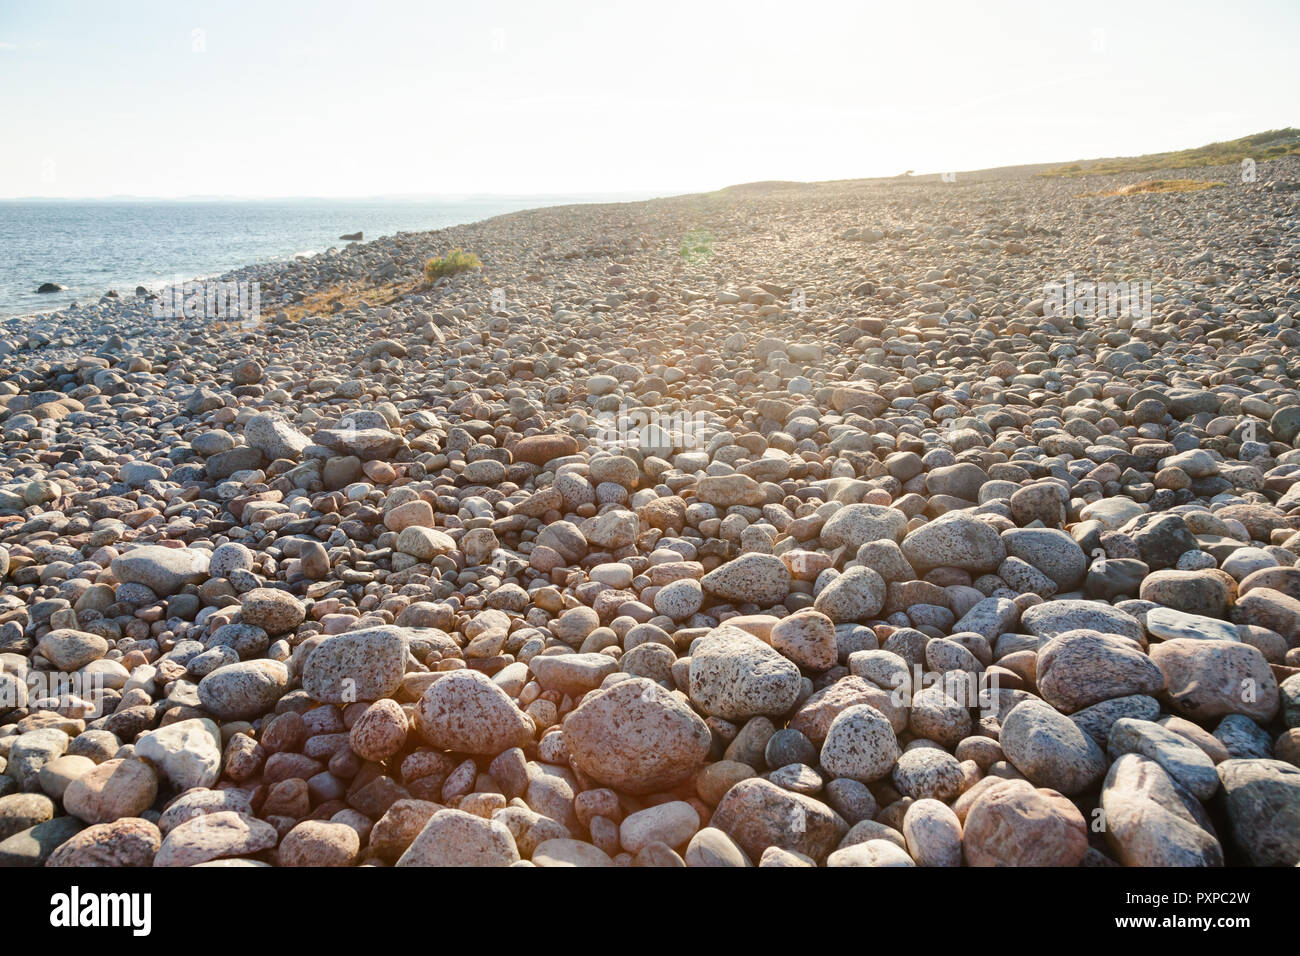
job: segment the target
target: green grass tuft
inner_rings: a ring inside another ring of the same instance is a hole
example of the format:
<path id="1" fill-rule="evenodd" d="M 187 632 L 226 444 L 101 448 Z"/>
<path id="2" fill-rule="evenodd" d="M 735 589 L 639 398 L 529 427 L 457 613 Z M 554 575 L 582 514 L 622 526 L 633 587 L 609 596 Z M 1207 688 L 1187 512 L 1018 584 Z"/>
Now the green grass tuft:
<path id="1" fill-rule="evenodd" d="M 431 284 L 445 276 L 452 276 L 465 271 L 482 269 L 482 263 L 475 254 L 467 253 L 458 248 L 453 250 L 443 257 L 435 257 L 428 260 L 424 267 L 424 274 L 427 282 Z"/>
<path id="2" fill-rule="evenodd" d="M 708 230 L 699 229 L 688 232 L 682 239 L 679 250 L 681 258 L 690 264 L 697 265 L 706 261 L 713 256 L 714 237 Z"/>

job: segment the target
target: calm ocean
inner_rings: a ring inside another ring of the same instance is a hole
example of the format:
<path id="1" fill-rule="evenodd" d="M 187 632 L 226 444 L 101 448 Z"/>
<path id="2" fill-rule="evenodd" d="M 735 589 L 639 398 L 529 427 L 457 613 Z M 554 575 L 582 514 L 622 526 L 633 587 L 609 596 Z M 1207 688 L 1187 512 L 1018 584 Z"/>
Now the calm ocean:
<path id="1" fill-rule="evenodd" d="M 154 288 L 176 281 L 222 274 L 235 268 L 345 246 L 338 236 L 362 230 L 367 241 L 402 231 L 424 231 L 470 222 L 521 209 L 572 202 L 611 200 L 576 197 L 525 197 L 445 202 L 388 200 L 164 201 L 0 201 L 0 318 L 61 308 L 74 301 L 93 302 L 111 288 L 127 296 L 139 285 Z M 34 291 L 46 281 L 66 286 L 68 291 L 47 294 Z"/>

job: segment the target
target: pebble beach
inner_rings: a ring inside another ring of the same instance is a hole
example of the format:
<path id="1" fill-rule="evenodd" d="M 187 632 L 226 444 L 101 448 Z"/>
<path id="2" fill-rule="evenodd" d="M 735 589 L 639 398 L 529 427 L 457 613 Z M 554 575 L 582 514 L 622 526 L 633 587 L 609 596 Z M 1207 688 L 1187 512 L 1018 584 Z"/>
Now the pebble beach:
<path id="1" fill-rule="evenodd" d="M 619 867 L 1297 866 L 1300 853 L 1300 156 L 1264 162 L 1248 183 L 1230 166 L 1178 171 L 1217 188 L 1125 193 L 1143 174 L 1057 178 L 1024 169 L 805 184 L 773 182 L 637 203 L 557 206 L 354 244 L 222 275 L 221 286 L 255 290 L 242 314 L 190 314 L 129 288 L 49 314 L 0 322 L 0 867 L 582 866 Z M 458 248 L 482 266 L 427 283 L 423 265 Z"/>

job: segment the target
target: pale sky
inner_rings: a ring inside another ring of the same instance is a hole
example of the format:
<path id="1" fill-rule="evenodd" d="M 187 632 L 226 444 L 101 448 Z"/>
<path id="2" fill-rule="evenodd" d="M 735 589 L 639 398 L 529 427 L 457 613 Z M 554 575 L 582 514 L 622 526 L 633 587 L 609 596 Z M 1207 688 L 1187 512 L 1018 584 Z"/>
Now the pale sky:
<path id="1" fill-rule="evenodd" d="M 1155 4 L 900 0 L 886 3 L 542 0 L 256 0 L 0 1 L 0 197 L 142 195 L 332 196 L 685 192 L 765 179 L 818 180 L 968 169 L 1178 149 L 1299 123 L 1295 58 L 1300 42 L 1300 2 L 1293 0 Z"/>

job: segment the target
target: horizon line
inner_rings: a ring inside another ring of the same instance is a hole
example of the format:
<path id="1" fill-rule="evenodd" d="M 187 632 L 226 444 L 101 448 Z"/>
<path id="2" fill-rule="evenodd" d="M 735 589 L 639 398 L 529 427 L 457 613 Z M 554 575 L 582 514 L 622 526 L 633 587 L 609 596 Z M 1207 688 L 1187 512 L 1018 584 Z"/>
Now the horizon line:
<path id="1" fill-rule="evenodd" d="M 336 195 L 302 194 L 209 194 L 155 195 L 120 193 L 101 195 L 67 196 L 34 195 L 0 196 L 0 202 L 98 202 L 131 201 L 181 202 L 190 201 L 373 201 L 380 200 L 431 201 L 457 203 L 487 200 L 543 199 L 570 199 L 582 197 L 674 196 L 710 190 L 675 187 L 661 188 L 629 188 L 613 190 L 529 192 L 522 191 L 461 193 L 455 194 L 411 193 L 358 194 Z"/>

